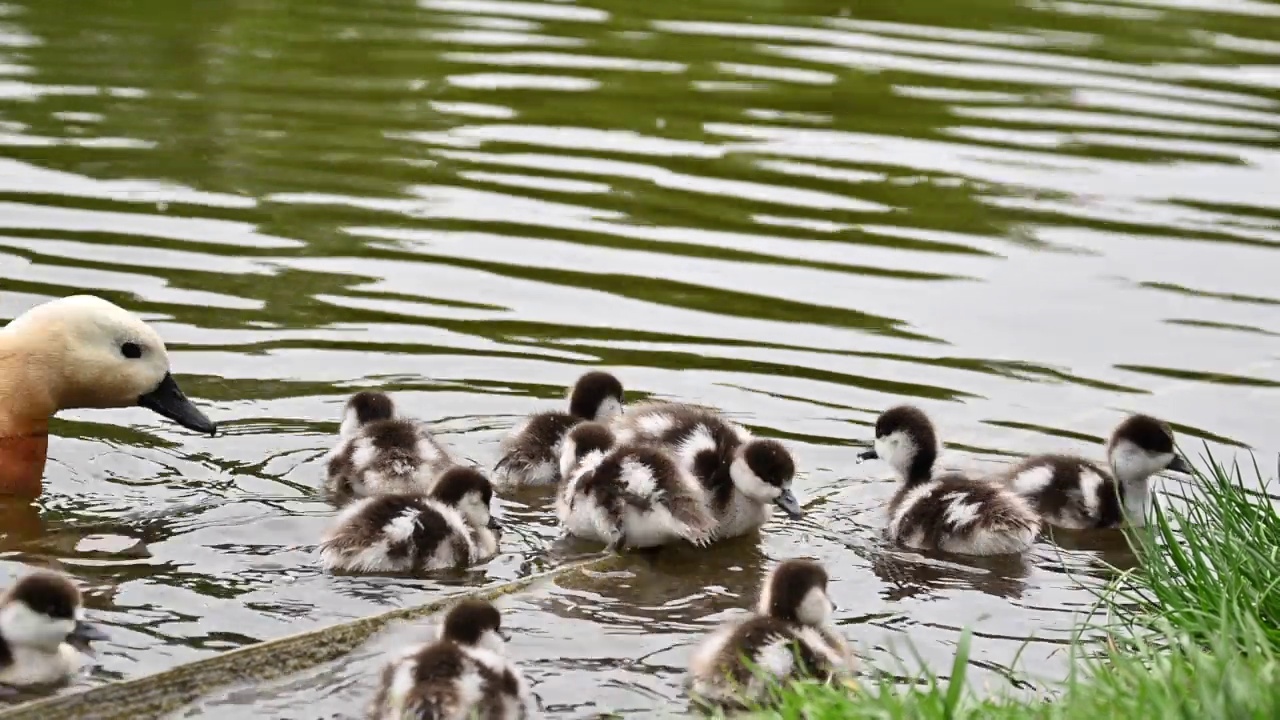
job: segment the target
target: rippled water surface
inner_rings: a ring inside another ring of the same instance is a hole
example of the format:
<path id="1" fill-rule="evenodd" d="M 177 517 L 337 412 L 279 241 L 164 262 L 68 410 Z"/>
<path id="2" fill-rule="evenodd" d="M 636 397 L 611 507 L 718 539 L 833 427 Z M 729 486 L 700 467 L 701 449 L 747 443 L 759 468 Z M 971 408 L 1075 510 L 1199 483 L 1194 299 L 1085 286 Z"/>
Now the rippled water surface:
<path id="1" fill-rule="evenodd" d="M 325 576 L 311 554 L 332 510 L 316 493 L 343 401 L 356 388 L 387 388 L 467 457 L 491 466 L 501 434 L 527 412 L 552 407 L 585 366 L 615 370 L 633 397 L 676 397 L 715 405 L 798 454 L 803 522 L 772 522 L 759 537 L 567 578 L 505 600 L 517 655 L 552 717 L 681 709 L 680 678 L 694 639 L 753 600 L 763 573 L 780 557 L 815 555 L 832 571 L 840 627 L 877 666 L 910 647 L 945 673 L 963 626 L 974 627 L 974 677 L 997 690 L 1024 641 L 1023 668 L 1045 679 L 1064 673 L 1064 645 L 1106 563 L 1131 562 L 1119 536 L 1043 540 L 1022 560 L 978 563 L 898 551 L 878 541 L 882 506 L 894 487 L 882 463 L 854 463 L 878 411 L 906 399 L 933 413 L 958 467 L 1054 448 L 1093 454 L 1123 412 L 1141 410 L 1172 421 L 1186 450 L 1275 453 L 1280 378 L 1280 5 L 1252 0 L 950 0 L 944 3 L 821 0 L 553 1 L 463 0 L 110 0 L 0 4 L 0 319 L 55 296 L 91 290 L 140 312 L 165 335 L 183 385 L 226 431 L 200 438 L 141 410 L 69 412 L 56 423 L 41 506 L 4 509 L 4 578 L 34 564 L 63 568 L 86 586 L 91 615 L 109 626 L 98 669 L 78 687 L 144 674 L 246 644 L 426 600 L 456 586 L 514 579 L 565 561 L 549 505 L 524 496 L 499 501 L 508 526 L 499 558 L 463 576 L 422 580 Z M 193 712 L 215 717 L 355 717 L 368 698 L 381 654 L 423 629 L 416 625 L 377 639 L 347 660 L 271 686 L 218 694 Z"/>

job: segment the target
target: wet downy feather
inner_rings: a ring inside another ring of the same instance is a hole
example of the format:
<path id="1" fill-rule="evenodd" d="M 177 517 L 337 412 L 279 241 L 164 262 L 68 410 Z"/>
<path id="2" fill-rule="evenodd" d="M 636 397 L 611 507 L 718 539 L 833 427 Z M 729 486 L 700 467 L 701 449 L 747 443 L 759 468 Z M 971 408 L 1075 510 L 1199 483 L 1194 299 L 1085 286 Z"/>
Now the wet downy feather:
<path id="1" fill-rule="evenodd" d="M 995 555 L 1019 553 L 1030 547 L 1040 529 L 1040 518 L 1025 500 L 1000 483 L 970 478 L 955 472 L 934 477 L 932 473 L 939 447 L 936 433 L 929 418 L 917 408 L 903 404 L 881 414 L 876 422 L 874 448 L 861 454 L 861 459 L 880 458 L 889 463 L 902 478 L 902 484 L 889 502 L 886 535 L 893 541 L 912 548 L 927 550 L 935 549 L 965 555 Z"/>
<path id="2" fill-rule="evenodd" d="M 804 514 L 790 489 L 796 468 L 791 454 L 777 440 L 756 438 L 743 427 L 726 419 L 713 409 L 682 403 L 652 402 L 633 406 L 613 423 L 613 429 L 621 443 L 659 446 L 667 449 L 681 467 L 695 477 L 708 493 L 719 539 L 735 537 L 757 530 L 771 518 L 773 506 L 781 508 L 794 519 Z"/>
<path id="3" fill-rule="evenodd" d="M 411 647 L 397 654 L 383 670 L 375 697 L 369 711 L 369 720 L 447 720 L 464 720 L 474 717 L 486 719 L 523 720 L 536 717 L 537 709 L 531 692 L 519 668 L 505 657 L 505 644 L 501 636 L 501 617 L 497 609 L 486 600 L 467 599 L 461 601 L 446 613 L 437 639 L 433 642 Z"/>
<path id="4" fill-rule="evenodd" d="M 500 442 L 501 456 L 494 468 L 495 484 L 502 491 L 523 487 L 544 487 L 554 485 L 561 481 L 559 462 L 563 440 L 570 429 L 580 422 L 589 421 L 606 422 L 623 412 L 624 392 L 621 382 L 612 374 L 601 371 L 590 371 L 580 376 L 570 390 L 567 399 L 567 411 L 556 410 L 534 413 L 516 426 Z"/>
<path id="5" fill-rule="evenodd" d="M 355 394 L 347 402 L 340 427 L 338 443 L 327 456 L 326 488 L 331 498 L 338 502 L 381 494 L 426 492 L 437 476 L 458 463 L 452 455 L 433 435 L 421 421 L 397 416 L 394 404 L 385 393 L 364 391 Z"/>
<path id="6" fill-rule="evenodd" d="M 1106 445 L 1109 472 L 1098 465 L 1081 457 L 1058 454 L 1048 454 L 1029 457 L 1013 468 L 1004 478 L 1010 489 L 1026 499 L 1049 525 L 1070 529 L 1115 528 L 1127 523 L 1138 527 L 1145 524 L 1150 504 L 1149 477 L 1163 470 L 1190 473 L 1190 466 L 1175 452 L 1173 432 L 1167 423 L 1147 415 L 1130 415 L 1115 428 Z"/>
<path id="7" fill-rule="evenodd" d="M 829 681 L 853 674 L 855 661 L 846 641 L 827 624 L 833 609 L 828 596 L 828 576 L 820 564 L 810 560 L 792 559 L 780 563 L 768 576 L 755 613 L 742 620 L 727 623 L 711 633 L 697 647 L 691 659 L 687 688 L 696 701 L 706 705 L 739 708 L 766 701 L 771 685 L 802 679 Z"/>
<path id="8" fill-rule="evenodd" d="M 39 571 L 21 578 L 0 597 L 0 684 L 15 686 L 41 685 L 63 682 L 85 665 L 88 658 L 71 643 L 83 644 L 106 637 L 101 631 L 86 622 L 80 591 L 67 577 L 47 571 Z"/>
<path id="9" fill-rule="evenodd" d="M 588 421 L 571 430 L 564 444 L 561 463 L 567 478 L 557 499 L 557 516 L 566 532 L 577 537 L 605 542 L 613 547 L 654 547 L 683 540 L 701 546 L 712 541 L 715 521 L 710 512 L 707 494 L 699 482 L 679 465 L 664 448 L 658 446 L 617 444 L 611 431 L 602 424 Z"/>
<path id="10" fill-rule="evenodd" d="M 376 495 L 353 502 L 341 511 L 324 537 L 319 548 L 321 565 L 327 570 L 358 572 L 413 572 L 472 565 L 492 557 L 498 551 L 495 530 L 501 527 L 490 512 L 492 489 L 488 480 L 475 468 L 454 466 L 440 476 L 429 494 L 413 493 Z"/>

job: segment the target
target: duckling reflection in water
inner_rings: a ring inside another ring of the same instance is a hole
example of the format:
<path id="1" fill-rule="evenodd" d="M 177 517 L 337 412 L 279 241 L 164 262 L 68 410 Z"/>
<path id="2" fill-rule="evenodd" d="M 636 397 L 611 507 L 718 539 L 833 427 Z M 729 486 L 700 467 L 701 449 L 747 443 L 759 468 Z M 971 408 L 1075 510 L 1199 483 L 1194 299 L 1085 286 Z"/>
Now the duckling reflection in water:
<path id="1" fill-rule="evenodd" d="M 438 476 L 449 468 L 459 464 L 420 420 L 398 416 L 393 402 L 387 393 L 364 391 L 355 394 L 346 402 L 337 445 L 328 453 L 326 487 L 331 498 L 338 502 L 381 494 L 426 492 Z"/>
<path id="2" fill-rule="evenodd" d="M 503 439 L 500 446 L 502 456 L 495 466 L 495 482 L 501 491 L 524 487 L 544 487 L 554 485 L 562 480 L 559 467 L 563 439 L 571 428 L 583 421 L 606 422 L 623 412 L 623 385 L 614 375 L 601 371 L 591 371 L 580 376 L 571 389 L 568 400 L 569 411 L 546 411 L 533 414 L 510 431 Z"/>
<path id="3" fill-rule="evenodd" d="M 580 538 L 606 542 L 611 549 L 652 548 L 683 540 L 701 546 L 711 542 L 716 522 L 710 513 L 706 491 L 696 479 L 677 464 L 665 449 L 653 446 L 617 444 L 613 433 L 601 423 L 587 422 L 574 426 L 564 441 L 560 465 L 565 482 L 557 499 L 556 514 L 566 532 Z"/>
<path id="4" fill-rule="evenodd" d="M 1146 415 L 1136 414 L 1128 417 L 1115 428 L 1107 444 L 1107 454 L 1110 473 L 1084 458 L 1067 455 L 1044 454 L 1024 459 L 1004 477 L 1011 490 L 1028 500 L 1046 522 L 1055 527 L 1068 529 L 1117 528 L 1128 522 L 1133 527 L 1145 526 L 1151 502 L 1149 478 L 1164 469 L 1191 475 L 1192 470 L 1188 463 L 1175 453 L 1173 432 L 1166 422 Z"/>
<path id="5" fill-rule="evenodd" d="M 884 411 L 876 421 L 874 448 L 859 454 L 860 459 L 878 458 L 887 461 L 904 481 L 889 503 L 886 535 L 893 541 L 915 549 L 935 549 L 963 555 L 993 555 L 1019 553 L 1028 549 L 1040 530 L 1040 518 L 1025 500 L 999 483 L 972 479 L 955 472 L 933 477 L 932 472 L 939 448 L 934 426 L 924 412 L 912 406 L 902 405 Z"/>
<path id="6" fill-rule="evenodd" d="M 353 502 L 341 511 L 319 545 L 321 565 L 326 569 L 359 572 L 417 572 L 472 565 L 495 556 L 498 546 L 496 532 L 502 526 L 490 511 L 492 488 L 488 480 L 475 468 L 455 466 L 441 475 L 428 494 L 396 494 L 376 495 Z"/>
<path id="7" fill-rule="evenodd" d="M 767 701 L 772 687 L 794 680 L 815 679 L 824 682 L 851 676 L 855 666 L 855 660 L 845 640 L 828 625 L 834 607 L 828 596 L 828 575 L 820 563 L 802 559 L 789 559 L 776 566 L 767 579 L 755 613 L 747 619 L 726 624 L 706 637 L 693 654 L 686 686 L 696 703 L 712 706 L 743 707 Z"/>
<path id="8" fill-rule="evenodd" d="M 106 639 L 105 634 L 85 621 L 80 591 L 67 577 L 41 570 L 21 578 L 0 597 L 0 684 L 15 686 L 43 685 L 65 681 L 87 663 L 87 657 L 71 643 L 86 644 L 91 641 Z"/>
<path id="9" fill-rule="evenodd" d="M 501 635 L 501 614 L 490 602 L 477 599 L 464 599 L 449 610 L 441 623 L 438 639 L 431 643 L 409 648 L 393 659 L 384 670 L 369 715 L 370 720 L 528 720 L 538 716 L 533 696 L 519 668 L 505 656 L 505 643 Z"/>
<path id="10" fill-rule="evenodd" d="M 803 512 L 791 489 L 796 466 L 790 453 L 779 441 L 754 437 L 745 428 L 728 420 L 712 409 L 680 403 L 654 402 L 634 406 L 611 426 L 621 443 L 658 445 L 669 450 L 681 467 L 699 480 L 708 493 L 712 514 L 716 520 L 715 536 L 720 539 L 736 537 L 757 530 L 771 518 L 773 506 L 780 508 L 792 519 L 802 518 Z"/>

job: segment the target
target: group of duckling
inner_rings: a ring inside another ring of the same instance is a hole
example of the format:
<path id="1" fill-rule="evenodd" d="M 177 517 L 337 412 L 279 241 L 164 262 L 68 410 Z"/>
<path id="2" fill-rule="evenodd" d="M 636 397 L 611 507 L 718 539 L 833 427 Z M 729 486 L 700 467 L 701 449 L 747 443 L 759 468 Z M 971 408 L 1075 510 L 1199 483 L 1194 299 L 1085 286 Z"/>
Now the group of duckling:
<path id="1" fill-rule="evenodd" d="M 325 487 L 339 510 L 319 545 L 320 563 L 332 571 L 398 573 L 474 565 L 496 555 L 501 525 L 489 510 L 493 494 L 531 488 L 554 492 L 557 517 L 566 533 L 621 551 L 683 542 L 698 547 L 753 532 L 769 521 L 775 506 L 795 520 L 804 514 L 791 489 L 796 464 L 783 443 L 754 435 L 713 409 L 679 402 L 646 402 L 625 407 L 621 382 L 610 373 L 591 371 L 580 377 L 569 393 L 568 410 L 534 413 L 503 438 L 492 482 L 479 467 L 461 461 L 419 420 L 403 416 L 384 392 L 357 392 L 345 405 L 337 445 L 328 453 Z M 888 506 L 885 537 L 906 547 L 976 556 L 1026 551 L 1044 525 L 1080 530 L 1143 523 L 1150 500 L 1148 478 L 1163 469 L 1189 473 L 1166 422 L 1134 414 L 1118 425 L 1107 444 L 1108 469 L 1081 458 L 1056 454 L 1031 457 L 996 477 L 934 472 L 940 442 L 926 414 L 905 404 L 883 412 L 876 421 L 873 446 L 858 458 L 885 460 L 903 480 Z M 40 495 L 50 417 L 62 409 L 142 405 L 192 430 L 214 433 L 216 426 L 187 400 L 169 372 L 168 355 L 157 333 L 134 315 L 98 297 L 77 296 L 39 305 L 0 329 L 0 494 L 34 497 Z M 812 676 L 828 680 L 850 674 L 854 661 L 845 640 L 825 625 L 832 611 L 824 568 L 811 560 L 788 559 L 775 567 L 766 580 L 755 614 L 712 632 L 692 655 L 689 690 L 695 698 L 722 705 L 759 699 L 773 680 Z M 503 654 L 500 613 L 486 601 L 466 600 L 446 612 L 436 641 L 404 651 L 388 664 L 370 714 L 376 718 L 529 717 L 536 712 L 522 674 Z M 61 574 L 40 571 L 20 579 L 0 597 L 0 684 L 27 685 L 63 680 L 83 664 L 88 641 L 104 636 L 85 621 L 79 590 Z"/>
<path id="2" fill-rule="evenodd" d="M 588 371 L 569 391 L 567 410 L 536 412 L 503 437 L 492 483 L 478 467 L 462 464 L 417 420 L 398 416 L 391 398 L 379 392 L 359 392 L 346 403 L 338 444 L 328 456 L 328 491 L 346 503 L 320 545 L 321 562 L 328 570 L 390 572 L 429 570 L 484 561 L 496 553 L 498 522 L 488 510 L 492 494 L 539 488 L 553 492 L 556 515 L 565 534 L 601 543 L 614 552 L 683 542 L 699 547 L 757 530 L 770 520 L 775 506 L 795 520 L 804 514 L 791 489 L 796 463 L 782 442 L 756 436 L 712 408 L 672 401 L 651 401 L 625 406 L 621 381 L 608 372 Z M 1044 524 L 1071 529 L 1110 528 L 1143 521 L 1150 498 L 1146 480 L 1161 469 L 1190 472 L 1166 423 L 1145 415 L 1130 415 L 1115 430 L 1107 445 L 1109 471 L 1083 458 L 1063 455 L 1032 456 L 999 476 L 976 477 L 956 472 L 934 473 L 940 444 L 931 420 L 919 408 L 900 404 L 877 417 L 873 444 L 858 459 L 884 459 L 903 480 L 887 507 L 886 539 L 907 547 L 968 555 L 1015 554 L 1029 549 Z M 831 613 L 825 568 L 810 560 L 790 559 L 777 566 L 767 579 L 755 615 L 712 632 L 692 656 L 688 688 L 697 701 L 724 706 L 761 700 L 771 681 L 802 677 L 829 679 L 850 675 L 855 664 L 846 641 L 825 624 Z M 500 655 L 499 612 L 482 601 L 467 601 L 446 614 L 437 642 L 407 651 L 388 666 L 375 702 L 374 717 L 416 717 L 426 706 L 444 715 L 470 707 L 485 716 L 523 717 L 532 707 L 520 672 Z M 458 659 L 443 664 L 441 652 Z"/>

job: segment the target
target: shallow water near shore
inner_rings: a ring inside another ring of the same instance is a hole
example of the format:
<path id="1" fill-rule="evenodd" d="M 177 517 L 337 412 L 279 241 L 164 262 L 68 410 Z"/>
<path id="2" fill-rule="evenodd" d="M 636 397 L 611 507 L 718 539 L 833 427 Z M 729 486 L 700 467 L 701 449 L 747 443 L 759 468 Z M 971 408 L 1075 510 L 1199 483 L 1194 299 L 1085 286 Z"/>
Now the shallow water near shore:
<path id="1" fill-rule="evenodd" d="M 698 637 L 753 603 L 762 577 L 777 560 L 802 554 L 827 564 L 840 627 L 872 665 L 892 673 L 894 653 L 948 672 L 962 628 L 974 628 L 971 677 L 991 691 L 1033 692 L 1066 671 L 1071 633 L 1111 566 L 1135 562 L 1119 533 L 1072 534 L 1041 540 L 1026 557 L 978 560 L 906 552 L 881 543 L 882 507 L 895 488 L 882 462 L 856 462 L 878 412 L 901 400 L 919 404 L 940 424 L 949 466 L 993 469 L 1026 452 L 1068 450 L 1100 457 L 1102 441 L 1126 411 L 1166 418 L 1193 460 L 1207 440 L 1217 456 L 1274 465 L 1280 380 L 1280 6 L 1261 2 L 986 0 L 916 3 L 759 0 L 681 2 L 449 0 L 169 2 L 82 0 L 75 7 L 25 0 L 0 4 L 0 319 L 57 296 L 92 291 L 137 311 L 167 338 L 180 384 L 222 428 L 217 437 L 199 437 L 142 410 L 66 412 L 54 423 L 45 495 L 36 506 L 0 506 L 0 581 L 34 566 L 59 567 L 84 585 L 90 616 L 108 629 L 94 671 L 57 693 L 137 676 L 225 650 L 552 568 L 599 548 L 559 540 L 549 498 L 529 493 L 496 501 L 506 527 L 499 556 L 481 568 L 427 579 L 331 576 L 317 570 L 313 546 L 334 512 L 317 491 L 344 400 L 358 388 L 385 388 L 463 456 L 492 467 L 501 435 L 526 413 L 559 405 L 567 385 L 589 366 L 615 371 L 633 399 L 663 396 L 710 404 L 795 451 L 803 521 L 774 520 L 757 538 L 621 561 L 502 600 L 517 657 L 549 717 L 645 716 L 685 710 L 681 676 Z M 350 657 L 282 681 L 214 693 L 184 717 L 358 718 L 385 653 L 431 631 L 421 623 L 388 629 Z"/>

